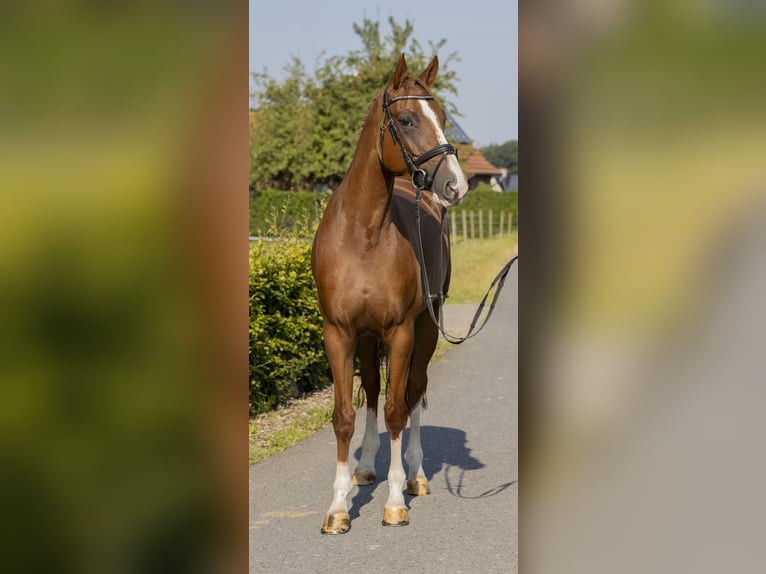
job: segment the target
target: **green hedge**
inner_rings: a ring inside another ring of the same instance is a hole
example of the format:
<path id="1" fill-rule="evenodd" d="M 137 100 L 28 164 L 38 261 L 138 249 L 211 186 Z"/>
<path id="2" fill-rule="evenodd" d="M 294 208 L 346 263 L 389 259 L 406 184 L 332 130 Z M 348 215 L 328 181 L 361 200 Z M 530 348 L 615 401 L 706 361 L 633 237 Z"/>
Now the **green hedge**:
<path id="1" fill-rule="evenodd" d="M 250 383 L 249 402 L 252 415 L 270 410 L 286 400 L 329 385 L 331 377 L 323 346 L 322 321 L 317 305 L 315 284 L 310 269 L 310 242 L 294 237 L 272 241 L 256 241 L 251 244 L 250 255 L 249 303 L 250 309 Z"/>
<path id="2" fill-rule="evenodd" d="M 496 213 L 502 211 L 518 213 L 518 192 L 496 192 L 490 188 L 487 184 L 479 184 L 476 188 L 467 194 L 459 206 L 450 209 L 450 213 L 458 213 L 463 210 L 470 211 L 475 211 L 482 210 L 486 212 L 491 209 Z"/>
<path id="3" fill-rule="evenodd" d="M 294 233 L 303 229 L 312 228 L 319 219 L 330 194 L 326 192 L 317 193 L 304 190 L 291 191 L 279 190 L 250 191 L 250 234 L 256 236 L 263 236 L 273 229 Z"/>
<path id="4" fill-rule="evenodd" d="M 512 229 L 518 229 L 518 192 L 495 192 L 487 184 L 480 184 L 477 188 L 469 192 L 459 206 L 452 208 L 448 211 L 452 229 L 456 232 L 458 238 L 464 236 L 463 223 L 463 214 L 466 214 L 466 229 L 465 233 L 468 238 L 480 237 L 482 233 L 484 238 L 497 235 L 501 232 L 500 225 L 500 217 L 503 216 L 503 233 L 507 233 L 508 215 L 512 213 Z M 474 224 L 471 228 L 470 217 L 473 212 Z M 490 225 L 490 211 L 492 216 Z"/>
<path id="5" fill-rule="evenodd" d="M 261 236 L 267 235 L 270 229 L 293 232 L 302 228 L 312 228 L 318 221 L 329 197 L 329 192 L 316 193 L 309 191 L 266 190 L 251 192 L 250 200 L 250 235 Z M 482 210 L 486 213 L 491 209 L 498 215 L 501 211 L 514 213 L 514 220 L 517 221 L 518 205 L 518 192 L 495 192 L 486 184 L 480 184 L 477 188 L 468 193 L 459 206 L 450 209 L 451 217 L 459 218 L 461 210 L 474 211 Z"/>

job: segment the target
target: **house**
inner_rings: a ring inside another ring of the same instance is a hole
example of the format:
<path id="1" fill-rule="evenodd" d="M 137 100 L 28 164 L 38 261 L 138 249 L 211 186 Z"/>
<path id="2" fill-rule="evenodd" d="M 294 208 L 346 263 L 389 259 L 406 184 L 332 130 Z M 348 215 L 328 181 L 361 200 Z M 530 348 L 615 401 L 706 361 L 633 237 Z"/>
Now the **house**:
<path id="1" fill-rule="evenodd" d="M 474 188 L 481 182 L 489 184 L 497 191 L 502 191 L 503 187 L 499 183 L 503 171 L 492 164 L 474 147 L 470 138 L 455 120 L 451 114 L 447 113 L 446 137 L 457 148 L 461 167 L 468 178 L 469 190 Z"/>

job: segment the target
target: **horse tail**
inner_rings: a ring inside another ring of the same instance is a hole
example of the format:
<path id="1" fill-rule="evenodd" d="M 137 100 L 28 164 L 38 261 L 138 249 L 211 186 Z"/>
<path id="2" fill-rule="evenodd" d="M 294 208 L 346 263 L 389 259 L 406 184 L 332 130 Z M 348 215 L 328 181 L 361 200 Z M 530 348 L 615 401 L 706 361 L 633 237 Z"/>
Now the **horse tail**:
<path id="1" fill-rule="evenodd" d="M 389 354 L 382 340 L 378 339 L 378 362 L 379 368 L 382 372 L 381 380 L 384 386 L 386 400 L 387 399 L 390 382 Z"/>
<path id="2" fill-rule="evenodd" d="M 359 385 L 359 386 L 357 390 L 356 407 L 357 409 L 363 406 L 365 402 L 366 393 L 363 393 L 363 389 L 364 391 L 363 385 Z"/>

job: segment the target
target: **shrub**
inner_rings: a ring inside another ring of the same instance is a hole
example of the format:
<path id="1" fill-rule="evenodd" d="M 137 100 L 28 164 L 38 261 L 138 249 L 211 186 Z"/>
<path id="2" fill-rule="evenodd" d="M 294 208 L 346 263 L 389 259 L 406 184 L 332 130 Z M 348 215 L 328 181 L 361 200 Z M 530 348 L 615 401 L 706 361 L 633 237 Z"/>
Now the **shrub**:
<path id="1" fill-rule="evenodd" d="M 460 205 L 450 210 L 454 213 L 464 210 L 471 211 L 476 211 L 480 210 L 487 211 L 491 209 L 496 213 L 503 211 L 509 211 L 515 214 L 518 212 L 518 192 L 497 192 L 493 190 L 486 184 L 482 183 L 473 190 L 468 193 L 460 204 Z"/>
<path id="2" fill-rule="evenodd" d="M 260 236 L 265 235 L 276 229 L 281 232 L 297 233 L 307 235 L 320 218 L 325 204 L 329 196 L 329 192 L 316 193 L 312 191 L 302 190 L 291 191 L 279 190 L 259 190 L 250 192 L 250 235 Z"/>
<path id="3" fill-rule="evenodd" d="M 324 192 L 318 194 L 311 191 L 264 190 L 251 192 L 250 203 L 250 231 L 252 235 L 267 235 L 269 229 L 302 233 L 300 229 L 310 229 L 318 222 L 330 193 Z M 451 217 L 459 217 L 462 210 L 475 211 L 482 210 L 486 213 L 491 209 L 498 215 L 501 211 L 514 213 L 514 220 L 518 210 L 518 192 L 495 192 L 486 184 L 482 183 L 468 194 L 459 206 L 450 209 Z M 304 237 L 311 236 L 304 233 Z"/>
<path id="4" fill-rule="evenodd" d="M 266 412 L 286 400 L 326 386 L 330 383 L 331 378 L 323 346 L 322 321 L 317 305 L 315 284 L 310 269 L 310 242 L 295 236 L 286 239 L 284 235 L 272 241 L 257 241 L 252 244 L 250 254 L 249 298 L 250 316 L 250 386 L 249 401 L 251 414 Z"/>

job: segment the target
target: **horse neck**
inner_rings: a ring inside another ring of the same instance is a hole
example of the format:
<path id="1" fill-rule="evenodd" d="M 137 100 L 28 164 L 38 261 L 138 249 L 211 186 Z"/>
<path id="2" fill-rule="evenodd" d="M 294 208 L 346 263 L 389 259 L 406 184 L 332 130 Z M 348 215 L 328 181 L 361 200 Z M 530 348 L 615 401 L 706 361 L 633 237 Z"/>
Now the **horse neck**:
<path id="1" fill-rule="evenodd" d="M 362 232 L 362 236 L 372 243 L 375 243 L 381 232 L 390 221 L 391 204 L 394 176 L 382 168 L 378 153 L 379 128 L 382 118 L 382 113 L 377 111 L 378 100 L 376 99 L 362 129 L 351 165 L 341 185 L 342 189 L 341 207 L 346 219 L 354 228 L 351 232 L 355 234 Z"/>

